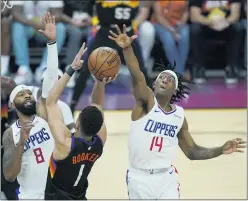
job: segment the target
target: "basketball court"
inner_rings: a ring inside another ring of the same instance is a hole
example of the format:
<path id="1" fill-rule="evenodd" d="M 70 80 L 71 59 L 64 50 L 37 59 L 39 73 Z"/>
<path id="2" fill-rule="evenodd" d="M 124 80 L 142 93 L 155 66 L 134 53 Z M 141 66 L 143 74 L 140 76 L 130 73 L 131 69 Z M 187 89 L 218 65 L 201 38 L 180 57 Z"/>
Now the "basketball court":
<path id="1" fill-rule="evenodd" d="M 215 159 L 202 161 L 191 161 L 186 158 L 178 147 L 177 157 L 174 163 L 179 172 L 181 188 L 180 189 L 181 199 L 247 199 L 247 151 L 243 154 L 237 153 L 230 155 L 221 156 Z M 125 178 L 128 161 L 128 151 L 127 146 L 130 123 L 130 111 L 106 111 L 105 115 L 108 132 L 108 138 L 104 149 L 104 153 L 101 159 L 99 159 L 93 168 L 89 178 L 89 182 L 88 199 L 128 199 Z M 239 109 L 235 110 L 186 110 L 185 114 L 189 124 L 189 128 L 195 141 L 200 145 L 208 147 L 213 147 L 223 145 L 225 141 L 238 137 L 247 139 L 247 115 L 246 110 Z"/>

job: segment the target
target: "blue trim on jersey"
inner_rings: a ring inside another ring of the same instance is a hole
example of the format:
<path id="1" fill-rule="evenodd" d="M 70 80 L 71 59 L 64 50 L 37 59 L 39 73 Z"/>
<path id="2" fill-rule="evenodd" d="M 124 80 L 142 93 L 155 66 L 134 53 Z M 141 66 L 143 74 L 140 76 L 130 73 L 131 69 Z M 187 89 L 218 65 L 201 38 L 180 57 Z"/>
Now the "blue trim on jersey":
<path id="1" fill-rule="evenodd" d="M 176 112 L 177 108 L 176 108 L 173 110 L 169 112 L 164 111 L 158 104 L 159 109 L 165 114 L 168 115 L 173 113 Z"/>
<path id="2" fill-rule="evenodd" d="M 128 176 L 129 170 L 127 169 L 126 175 L 126 179 L 127 191 L 129 199 L 130 200 L 128 188 Z"/>
<path id="3" fill-rule="evenodd" d="M 23 127 L 21 126 L 20 126 L 19 122 L 19 118 L 16 122 L 16 126 L 19 128 Z M 35 114 L 32 120 L 32 122 L 33 122 L 36 116 Z"/>
<path id="4" fill-rule="evenodd" d="M 74 135 L 72 135 L 71 140 L 71 149 L 70 150 L 72 151 L 74 147 L 75 141 Z"/>
<path id="5" fill-rule="evenodd" d="M 21 186 L 17 187 L 15 192 L 16 194 L 16 200 L 19 200 L 19 196 L 18 196 L 20 193 L 19 189 L 20 187 Z"/>
<path id="6" fill-rule="evenodd" d="M 93 145 L 96 141 L 97 138 L 94 136 L 93 139 L 94 140 L 90 142 L 86 140 L 83 138 L 79 137 L 78 139 L 83 142 L 84 142 L 89 145 Z"/>

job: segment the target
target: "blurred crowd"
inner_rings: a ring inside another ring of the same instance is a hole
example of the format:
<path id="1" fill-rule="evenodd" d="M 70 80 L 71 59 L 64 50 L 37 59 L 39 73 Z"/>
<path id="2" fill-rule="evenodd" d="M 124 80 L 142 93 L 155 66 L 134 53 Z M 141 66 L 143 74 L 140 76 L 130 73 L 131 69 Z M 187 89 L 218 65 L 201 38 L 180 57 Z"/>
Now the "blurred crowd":
<path id="1" fill-rule="evenodd" d="M 225 77 L 226 83 L 233 83 L 237 82 L 238 74 L 239 70 L 242 66 L 246 66 L 246 39 L 241 38 L 245 36 L 247 20 L 246 11 L 246 0 L 209 1 L 205 0 L 173 1 L 109 1 L 99 0 L 77 1 L 72 0 L 56 1 L 12 1 L 8 2 L 9 6 L 5 6 L 3 1 L 1 1 L 1 42 L 1 75 L 12 75 L 17 85 L 22 83 L 29 84 L 34 82 L 39 83 L 41 78 L 41 73 L 46 69 L 46 63 L 47 51 L 45 47 L 39 66 L 36 67 L 34 72 L 30 69 L 29 43 L 30 39 L 34 40 L 38 47 L 44 47 L 45 40 L 38 30 L 42 28 L 41 17 L 46 10 L 56 17 L 57 29 L 57 45 L 59 54 L 65 46 L 65 57 L 66 65 L 70 65 L 83 40 L 89 43 L 94 38 L 99 29 L 107 24 L 111 27 L 113 25 L 111 20 L 115 19 L 121 22 L 126 20 L 130 21 L 128 28 L 138 35 L 139 50 L 141 53 L 141 58 L 144 69 L 149 76 L 149 65 L 152 49 L 156 40 L 161 42 L 167 61 L 172 64 L 176 61 L 176 71 L 185 75 L 186 80 L 192 77 L 199 83 L 205 81 L 205 70 L 204 62 L 205 50 L 204 45 L 213 40 L 220 41 L 226 46 L 226 58 Z M 108 16 L 101 11 L 95 9 L 100 2 L 103 9 L 115 8 L 114 16 Z M 186 69 L 189 53 L 192 54 L 191 76 Z M 10 56 L 12 54 L 15 66 L 14 74 L 10 68 Z M 70 87 L 74 87 L 76 79 L 74 76 L 69 84 Z M 244 56 L 240 56 L 243 52 Z"/>

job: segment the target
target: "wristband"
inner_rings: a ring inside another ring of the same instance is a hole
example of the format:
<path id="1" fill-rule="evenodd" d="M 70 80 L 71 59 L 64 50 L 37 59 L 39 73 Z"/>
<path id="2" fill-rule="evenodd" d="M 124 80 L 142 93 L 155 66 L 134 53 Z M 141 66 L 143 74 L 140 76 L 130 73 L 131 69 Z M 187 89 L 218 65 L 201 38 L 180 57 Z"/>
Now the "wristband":
<path id="1" fill-rule="evenodd" d="M 75 72 L 75 70 L 71 67 L 73 66 L 69 66 L 66 70 L 65 72 L 71 77 Z"/>
<path id="2" fill-rule="evenodd" d="M 48 41 L 47 45 L 52 45 L 56 43 L 56 39 L 55 41 L 49 42 Z"/>

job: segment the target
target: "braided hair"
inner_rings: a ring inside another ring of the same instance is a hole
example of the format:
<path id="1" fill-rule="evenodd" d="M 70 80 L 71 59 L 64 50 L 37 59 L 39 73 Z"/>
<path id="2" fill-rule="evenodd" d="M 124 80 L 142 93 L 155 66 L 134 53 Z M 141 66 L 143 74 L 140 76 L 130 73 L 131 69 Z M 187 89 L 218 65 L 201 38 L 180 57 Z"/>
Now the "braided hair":
<path id="1" fill-rule="evenodd" d="M 178 87 L 176 92 L 177 93 L 172 95 L 170 102 L 172 104 L 176 102 L 180 102 L 183 98 L 187 98 L 186 97 L 185 95 L 189 95 L 191 93 L 189 92 L 191 89 L 187 87 L 184 83 L 196 84 L 194 82 L 184 79 L 182 74 L 176 72 L 174 70 L 176 66 L 176 62 L 174 60 L 174 64 L 172 66 L 171 64 L 165 65 L 162 59 L 160 59 L 161 61 L 161 63 L 155 63 L 155 69 L 158 70 L 164 71 L 165 70 L 171 70 L 175 72 L 177 76 L 178 78 Z M 155 81 L 157 78 L 156 76 Z"/>

